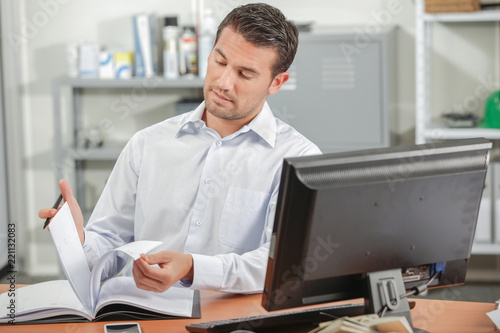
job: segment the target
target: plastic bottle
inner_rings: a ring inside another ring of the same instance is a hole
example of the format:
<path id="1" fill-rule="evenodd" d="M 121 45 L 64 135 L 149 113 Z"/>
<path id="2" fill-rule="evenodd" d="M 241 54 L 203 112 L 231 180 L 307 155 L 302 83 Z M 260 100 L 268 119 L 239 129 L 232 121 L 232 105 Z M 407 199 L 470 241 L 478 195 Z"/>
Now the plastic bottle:
<path id="1" fill-rule="evenodd" d="M 207 68 L 207 60 L 213 48 L 216 34 L 217 30 L 217 23 L 214 17 L 212 8 L 206 8 L 201 24 L 201 27 L 199 37 L 199 60 L 198 58 L 199 75 L 202 79 L 206 76 Z"/>
<path id="2" fill-rule="evenodd" d="M 183 29 L 183 33 L 181 38 L 180 53 L 180 75 L 186 75 L 190 74 L 194 75 L 198 74 L 197 39 L 194 26 L 185 26 Z"/>
<path id="3" fill-rule="evenodd" d="M 179 32 L 177 24 L 177 17 L 164 17 L 164 25 L 162 33 L 163 37 L 163 55 L 164 77 L 170 79 L 174 79 L 179 77 L 179 49 L 178 45 L 179 37 Z"/>

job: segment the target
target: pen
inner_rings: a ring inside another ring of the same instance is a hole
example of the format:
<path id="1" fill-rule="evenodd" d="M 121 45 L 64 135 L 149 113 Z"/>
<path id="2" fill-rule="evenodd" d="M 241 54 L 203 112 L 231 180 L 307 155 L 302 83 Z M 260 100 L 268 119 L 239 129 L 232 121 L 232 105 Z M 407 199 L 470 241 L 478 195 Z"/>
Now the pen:
<path id="1" fill-rule="evenodd" d="M 62 194 L 61 193 L 53 207 L 51 208 L 57 209 L 59 207 L 60 203 L 63 198 Z M 51 219 L 50 217 L 48 218 L 47 218 L 43 226 L 43 229 L 45 229 L 48 225 Z"/>

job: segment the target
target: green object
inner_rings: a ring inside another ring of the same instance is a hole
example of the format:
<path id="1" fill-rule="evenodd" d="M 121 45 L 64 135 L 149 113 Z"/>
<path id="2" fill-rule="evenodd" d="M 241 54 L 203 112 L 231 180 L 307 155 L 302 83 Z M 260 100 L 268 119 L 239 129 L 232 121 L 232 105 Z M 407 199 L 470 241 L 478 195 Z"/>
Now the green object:
<path id="1" fill-rule="evenodd" d="M 484 113 L 484 117 L 482 121 L 479 125 L 479 127 L 486 128 L 500 128 L 500 91 L 496 91 L 491 94 L 486 101 L 485 106 Z"/>

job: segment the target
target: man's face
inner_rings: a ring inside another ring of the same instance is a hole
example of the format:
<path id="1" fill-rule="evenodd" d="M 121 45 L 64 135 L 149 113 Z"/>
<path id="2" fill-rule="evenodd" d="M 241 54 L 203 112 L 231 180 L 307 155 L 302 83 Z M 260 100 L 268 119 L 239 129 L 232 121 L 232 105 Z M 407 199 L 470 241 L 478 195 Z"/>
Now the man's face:
<path id="1" fill-rule="evenodd" d="M 251 120 L 261 109 L 268 95 L 276 93 L 283 82 L 278 79 L 272 77 L 272 68 L 277 54 L 273 48 L 256 47 L 234 31 L 231 27 L 226 27 L 222 31 L 218 40 L 208 59 L 207 74 L 205 80 L 204 91 L 205 105 L 208 112 L 215 117 L 228 120 Z"/>

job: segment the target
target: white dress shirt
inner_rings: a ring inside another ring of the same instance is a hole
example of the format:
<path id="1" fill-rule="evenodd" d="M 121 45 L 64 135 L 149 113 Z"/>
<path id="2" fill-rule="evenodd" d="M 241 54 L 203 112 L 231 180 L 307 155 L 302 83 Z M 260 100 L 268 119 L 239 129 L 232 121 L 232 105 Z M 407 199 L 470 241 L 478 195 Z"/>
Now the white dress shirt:
<path id="1" fill-rule="evenodd" d="M 133 136 L 120 155 L 98 202 L 86 227 L 84 249 L 90 266 L 107 251 L 129 242 L 140 240 L 160 240 L 164 244 L 153 251 L 172 250 L 192 254 L 194 265 L 194 277 L 191 287 L 195 289 L 207 289 L 241 293 L 261 292 L 263 288 L 282 166 L 284 157 L 317 154 L 321 153 L 317 147 L 287 124 L 274 117 L 267 103 L 254 119 L 235 133 L 223 138 L 201 120 L 205 106 L 203 102 L 196 110 L 171 118 L 140 131 Z"/>

